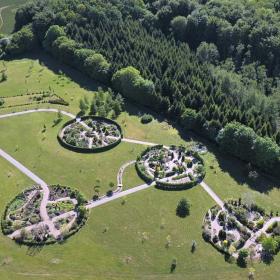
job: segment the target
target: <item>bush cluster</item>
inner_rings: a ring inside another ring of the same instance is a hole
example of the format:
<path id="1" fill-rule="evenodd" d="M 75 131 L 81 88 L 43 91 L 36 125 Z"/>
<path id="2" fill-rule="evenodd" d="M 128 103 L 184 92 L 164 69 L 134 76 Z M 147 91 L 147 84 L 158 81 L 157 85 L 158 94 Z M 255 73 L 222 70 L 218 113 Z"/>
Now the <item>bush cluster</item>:
<path id="1" fill-rule="evenodd" d="M 149 114 L 145 114 L 141 117 L 141 121 L 144 125 L 145 124 L 149 123 L 153 121 L 153 116 Z"/>

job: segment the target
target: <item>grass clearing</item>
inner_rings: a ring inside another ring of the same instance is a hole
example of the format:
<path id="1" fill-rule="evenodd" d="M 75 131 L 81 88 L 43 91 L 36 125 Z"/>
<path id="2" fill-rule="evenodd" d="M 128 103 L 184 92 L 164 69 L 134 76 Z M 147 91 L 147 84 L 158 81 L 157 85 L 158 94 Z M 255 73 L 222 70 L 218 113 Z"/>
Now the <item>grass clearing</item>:
<path id="1" fill-rule="evenodd" d="M 127 143 L 121 143 L 115 148 L 104 153 L 90 154 L 82 154 L 73 152 L 62 147 L 58 142 L 56 137 L 60 127 L 60 125 L 53 127 L 53 121 L 56 117 L 56 113 L 36 113 L 2 120 L 0 125 L 5 128 L 5 134 L 0 134 L 0 147 L 13 156 L 49 184 L 55 184 L 68 185 L 75 188 L 79 188 L 86 196 L 89 200 L 93 194 L 95 185 L 100 185 L 100 189 L 101 193 L 105 193 L 109 188 L 110 181 L 116 185 L 117 175 L 119 169 L 123 163 L 134 160 L 137 156 L 145 147 L 140 145 L 138 146 Z M 136 171 L 130 173 L 127 188 L 136 186 L 139 181 Z M 46 132 L 42 132 L 44 125 L 46 125 Z M 65 116 L 61 124 L 67 120 Z M 11 141 L 6 141 L 8 137 Z"/>
<path id="2" fill-rule="evenodd" d="M 198 186 L 186 191 L 176 192 L 161 191 L 153 188 L 142 191 L 91 210 L 89 220 L 79 233 L 70 238 L 66 243 L 38 248 L 21 247 L 0 233 L 0 271 L 1 279 L 116 279 L 233 279 L 247 279 L 249 269 L 243 269 L 224 261 L 224 257 L 208 244 L 203 241 L 201 235 L 202 220 L 206 211 L 215 203 L 202 188 Z M 116 183 L 118 169 L 123 163 L 135 159 L 145 146 L 126 143 L 122 143 L 112 150 L 98 154 L 78 154 L 62 148 L 57 141 L 56 136 L 61 126 L 68 118 L 64 117 L 60 124 L 53 128 L 53 121 L 56 117 L 56 113 L 35 113 L 27 115 L 0 120 L 0 147 L 9 153 L 49 184 L 58 183 L 78 188 L 89 199 L 93 194 L 97 179 L 100 180 L 101 192 L 108 191 L 110 181 Z M 71 71 L 66 69 L 72 78 L 60 74 L 54 62 L 48 61 L 49 68 L 40 64 L 38 60 L 19 59 L 6 62 L 8 81 L 0 84 L 0 96 L 8 96 L 19 95 L 28 91 L 39 91 L 48 90 L 50 86 L 57 94 L 70 103 L 70 107 L 48 106 L 52 108 L 61 108 L 74 114 L 78 112 L 79 99 L 85 95 L 93 99 L 96 85 L 85 79 L 81 81 Z M 268 209 L 279 209 L 279 186 L 263 179 L 259 185 L 246 182 L 242 174 L 243 166 L 241 162 L 221 157 L 217 151 L 212 150 L 204 157 L 207 170 L 206 181 L 221 198 L 238 197 L 248 192 L 260 203 Z M 144 141 L 168 144 L 188 144 L 177 130 L 164 121 L 155 120 L 145 125 L 141 123 L 139 116 L 145 112 L 130 104 L 117 120 L 123 129 L 125 137 Z M 0 180 L 1 184 L 0 215 L 6 204 L 25 188 L 31 186 L 32 182 L 0 157 Z M 278 280 L 280 257 L 279 254 L 270 266 L 263 264 L 254 264 L 256 279 Z M 191 215 L 184 219 L 176 217 L 175 211 L 178 201 L 185 196 L 191 204 Z M 133 187 L 143 183 L 136 174 L 134 166 L 130 166 L 124 171 L 124 187 Z M 0 110 L 0 115 L 8 112 L 47 106 L 42 104 Z M 174 257 L 178 262 L 176 271 L 172 276 L 169 272 L 170 265 Z M 193 255 L 191 250 L 192 239 L 198 243 L 197 250 Z M 172 241 L 170 248 L 166 248 L 167 239 Z M 41 132 L 45 123 L 47 129 L 45 133 Z M 31 75 L 25 81 L 31 67 Z M 260 194 L 260 188 L 267 191 Z"/>
<path id="3" fill-rule="evenodd" d="M 27 2 L 27 0 L 1 0 L 0 3 L 0 10 L 2 6 L 3 7 L 7 7 L 6 8 L 2 10 L 1 14 L 3 22 L 2 21 L 2 26 L 0 22 L 0 33 L 9 34 L 13 32 L 14 28 L 15 20 L 15 16 L 17 8 L 21 5 Z"/>

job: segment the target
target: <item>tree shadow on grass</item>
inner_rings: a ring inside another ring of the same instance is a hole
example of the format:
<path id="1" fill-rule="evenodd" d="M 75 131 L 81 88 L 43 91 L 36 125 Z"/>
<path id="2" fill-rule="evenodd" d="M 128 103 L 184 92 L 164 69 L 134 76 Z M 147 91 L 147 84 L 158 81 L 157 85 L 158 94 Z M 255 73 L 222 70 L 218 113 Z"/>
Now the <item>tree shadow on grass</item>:
<path id="1" fill-rule="evenodd" d="M 161 122 L 165 121 L 173 128 L 177 129 L 180 137 L 185 141 L 196 141 L 206 146 L 209 152 L 213 153 L 222 171 L 229 174 L 238 184 L 246 184 L 252 189 L 257 191 L 261 193 L 267 193 L 272 189 L 276 187 L 280 187 L 280 185 L 276 178 L 274 178 L 266 174 L 264 174 L 258 171 L 260 176 L 255 181 L 248 178 L 248 175 L 246 171 L 246 163 L 234 157 L 220 152 L 218 146 L 214 143 L 209 141 L 202 136 L 190 131 L 186 131 L 175 122 L 168 121 L 163 115 L 155 113 L 147 108 L 131 103 L 126 103 L 125 110 L 129 115 L 140 116 L 146 113 L 151 114 L 157 121 Z"/>
<path id="2" fill-rule="evenodd" d="M 261 255 L 261 260 L 267 265 L 271 265 L 274 260 L 274 256 L 272 254 L 268 254 L 264 253 Z"/>
<path id="3" fill-rule="evenodd" d="M 240 160 L 229 155 L 223 154 L 219 151 L 218 147 L 213 145 L 208 145 L 208 150 L 214 154 L 219 165 L 222 171 L 229 174 L 237 183 L 241 185 L 246 184 L 252 189 L 261 193 L 267 193 L 274 188 L 279 188 L 280 186 L 279 182 L 277 179 L 270 176 L 259 171 L 258 170 L 259 176 L 256 180 L 251 180 L 248 176 L 247 163 Z"/>
<path id="4" fill-rule="evenodd" d="M 165 121 L 173 128 L 177 129 L 181 138 L 186 141 L 196 141 L 201 143 L 207 147 L 209 151 L 214 154 L 222 171 L 227 173 L 239 184 L 246 184 L 251 188 L 262 193 L 266 193 L 272 189 L 280 186 L 276 179 L 263 174 L 260 174 L 259 178 L 255 181 L 250 180 L 244 171 L 247 164 L 233 157 L 227 155 L 221 154 L 216 145 L 197 134 L 193 133 L 189 131 L 187 132 L 179 126 L 176 122 L 168 121 L 164 115 L 153 111 L 146 107 L 130 102 L 126 102 L 125 106 L 125 110 L 129 115 L 140 116 L 146 113 L 151 114 L 157 121 L 161 122 Z M 38 59 L 40 63 L 42 63 L 48 68 L 57 74 L 63 73 L 86 90 L 95 91 L 100 87 L 107 88 L 106 86 L 94 81 L 78 71 L 55 60 L 53 57 L 42 51 L 38 51 L 38 52 L 20 57 L 16 59 L 26 58 L 33 59 Z"/>
<path id="5" fill-rule="evenodd" d="M 52 71 L 56 74 L 60 74 L 62 73 L 76 83 L 82 88 L 86 90 L 93 91 L 97 91 L 98 87 L 107 88 L 106 86 L 96 81 L 94 81 L 88 77 L 84 74 L 78 71 L 73 68 L 68 66 L 63 63 L 61 63 L 52 57 L 52 56 L 41 50 L 38 50 L 38 51 L 20 56 L 14 57 L 8 60 L 22 59 L 26 58 L 27 59 L 39 60 L 39 63 L 42 64 Z"/>

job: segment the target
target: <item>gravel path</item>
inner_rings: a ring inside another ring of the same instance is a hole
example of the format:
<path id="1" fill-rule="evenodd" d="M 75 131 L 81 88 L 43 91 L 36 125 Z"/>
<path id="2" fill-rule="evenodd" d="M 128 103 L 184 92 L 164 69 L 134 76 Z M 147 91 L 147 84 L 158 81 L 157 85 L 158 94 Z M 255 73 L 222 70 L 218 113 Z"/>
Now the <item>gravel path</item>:
<path id="1" fill-rule="evenodd" d="M 8 161 L 13 165 L 19 170 L 35 182 L 42 188 L 43 192 L 43 198 L 40 207 L 40 215 L 43 222 L 48 225 L 51 234 L 56 238 L 59 236 L 60 232 L 55 228 L 53 223 L 49 217 L 47 211 L 47 206 L 49 198 L 49 189 L 46 183 L 36 175 L 33 173 L 19 162 L 12 157 L 1 149 L 0 150 L 0 156 L 1 156 Z"/>
<path id="2" fill-rule="evenodd" d="M 0 119 L 5 118 L 16 116 L 18 116 L 28 114 L 39 112 L 54 112 L 58 113 L 60 111 L 61 113 L 62 114 L 70 117 L 71 118 L 76 118 L 76 116 L 75 115 L 65 111 L 60 110 L 56 109 L 32 109 L 34 110 L 29 110 L 20 112 L 10 113 L 8 114 L 0 115 Z"/>
<path id="3" fill-rule="evenodd" d="M 105 197 L 99 200 L 95 201 L 91 201 L 86 207 L 88 209 L 94 208 L 98 206 L 102 205 L 114 200 L 131 194 L 136 192 L 141 191 L 148 188 L 152 187 L 155 183 L 151 183 L 153 184 L 145 184 L 129 189 L 125 191 L 119 192 L 110 197 Z"/>
<path id="4" fill-rule="evenodd" d="M 0 30 L 1 30 L 4 24 L 3 18 L 2 15 L 2 11 L 10 6 L 3 6 L 5 7 L 1 7 L 0 10 Z"/>
<path id="5" fill-rule="evenodd" d="M 119 170 L 117 177 L 117 181 L 118 187 L 122 187 L 121 188 L 123 187 L 123 183 L 122 178 L 123 180 L 123 174 L 125 170 L 127 167 L 136 163 L 136 160 L 132 160 L 132 161 L 126 163 L 122 165 L 120 169 Z"/>
<path id="6" fill-rule="evenodd" d="M 261 229 L 254 233 L 253 234 L 245 243 L 243 248 L 246 249 L 248 249 L 251 245 L 255 244 L 255 241 L 261 234 L 266 232 L 266 231 L 269 227 L 271 225 L 275 222 L 280 222 L 280 217 L 273 217 L 265 223 Z"/>
<path id="7" fill-rule="evenodd" d="M 149 146 L 155 146 L 159 144 L 148 142 L 137 140 L 125 138 L 123 138 L 122 141 L 125 142 L 137 144 Z"/>
<path id="8" fill-rule="evenodd" d="M 200 183 L 200 184 L 203 188 L 212 198 L 223 210 L 224 206 L 224 203 L 212 189 L 203 181 L 203 182 Z"/>
<path id="9" fill-rule="evenodd" d="M 44 194 L 43 200 L 41 205 L 40 212 L 42 218 L 48 225 L 54 236 L 56 236 L 60 233 L 54 227 L 52 222 L 47 215 L 46 206 L 48 202 L 49 190 L 46 183 L 29 170 L 14 159 L 10 156 L 0 149 L 0 155 L 10 162 L 16 167 L 41 186 L 43 190 Z M 87 206 L 87 208 L 92 208 L 103 204 L 113 200 L 147 188 L 154 184 L 149 185 L 145 184 L 140 186 L 139 186 L 122 192 L 118 191 L 114 193 L 112 197 L 104 197 L 96 201 L 91 201 Z M 60 111 L 64 115 L 68 116 L 71 118 L 76 118 L 76 116 L 72 114 L 62 110 L 54 109 L 35 109 L 26 111 L 0 115 L 0 119 L 4 119 L 4 118 L 22 115 L 39 112 L 56 112 Z M 200 184 L 203 188 L 222 209 L 224 208 L 224 204 L 222 200 L 218 196 L 204 181 Z M 148 146 L 154 146 L 159 144 L 137 140 L 125 138 L 121 140 L 125 142 L 143 145 Z M 120 169 L 118 176 L 118 184 L 121 183 L 122 185 L 122 181 L 121 177 L 123 173 L 123 165 Z M 132 164 L 131 162 L 128 164 Z"/>

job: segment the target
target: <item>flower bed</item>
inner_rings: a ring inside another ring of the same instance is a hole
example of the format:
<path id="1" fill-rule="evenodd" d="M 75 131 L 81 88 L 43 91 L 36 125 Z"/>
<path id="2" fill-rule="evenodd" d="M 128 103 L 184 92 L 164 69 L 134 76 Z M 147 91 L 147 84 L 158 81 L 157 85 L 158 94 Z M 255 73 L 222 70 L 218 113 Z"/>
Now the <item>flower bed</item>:
<path id="1" fill-rule="evenodd" d="M 46 210 L 49 218 L 46 221 L 41 218 L 43 191 L 40 186 L 35 186 L 21 193 L 7 205 L 1 223 L 3 233 L 21 244 L 32 245 L 42 245 L 51 244 L 65 239 L 69 237 L 79 230 L 85 223 L 87 219 L 88 213 L 84 206 L 86 201 L 79 192 L 68 187 L 57 185 L 47 187 L 50 191 L 49 200 L 47 201 Z M 49 229 L 50 224 L 53 224 L 53 231 Z"/>
<path id="2" fill-rule="evenodd" d="M 240 251 L 244 252 L 245 249 L 252 258 L 259 259 L 263 257 L 265 249 L 262 247 L 266 239 L 273 238 L 280 244 L 280 222 L 274 222 L 273 218 L 269 216 L 265 213 L 264 209 L 255 204 L 250 204 L 242 203 L 241 200 L 228 200 L 225 204 L 224 210 L 217 205 L 208 210 L 205 216 L 203 224 L 203 236 L 205 241 L 209 242 L 219 251 L 232 256 L 238 259 Z M 274 253 L 278 252 L 277 248 Z"/>
<path id="3" fill-rule="evenodd" d="M 122 131 L 120 126 L 115 122 L 109 119 L 101 117 L 93 116 L 88 116 L 73 120 L 65 123 L 61 131 L 59 132 L 58 137 L 59 142 L 65 147 L 78 152 L 92 153 L 93 152 L 100 152 L 108 150 L 114 147 L 120 143 L 122 138 Z"/>
<path id="4" fill-rule="evenodd" d="M 203 161 L 201 157 L 197 153 L 187 150 L 183 147 L 172 146 L 168 148 L 161 145 L 157 145 L 146 149 L 138 158 L 136 164 L 136 169 L 140 177 L 144 180 L 149 183 L 155 180 L 158 188 L 169 190 L 183 189 L 191 187 L 195 185 L 202 180 L 205 175 L 205 171 Z"/>

